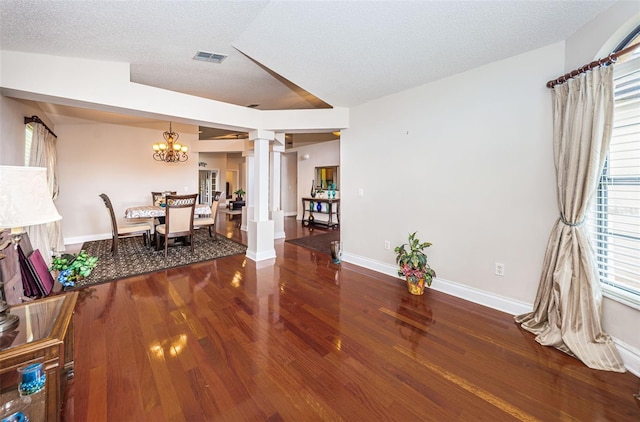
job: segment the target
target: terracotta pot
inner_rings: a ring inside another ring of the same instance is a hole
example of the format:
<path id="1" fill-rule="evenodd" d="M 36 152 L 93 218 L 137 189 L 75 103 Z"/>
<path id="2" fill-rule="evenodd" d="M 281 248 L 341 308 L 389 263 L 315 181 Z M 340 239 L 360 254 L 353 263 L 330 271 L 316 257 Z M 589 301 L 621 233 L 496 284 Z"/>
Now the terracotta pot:
<path id="1" fill-rule="evenodd" d="M 420 279 L 414 282 L 410 281 L 411 280 L 407 277 L 406 281 L 408 290 L 410 294 L 415 295 L 423 295 L 425 286 L 425 281 L 424 279 Z"/>

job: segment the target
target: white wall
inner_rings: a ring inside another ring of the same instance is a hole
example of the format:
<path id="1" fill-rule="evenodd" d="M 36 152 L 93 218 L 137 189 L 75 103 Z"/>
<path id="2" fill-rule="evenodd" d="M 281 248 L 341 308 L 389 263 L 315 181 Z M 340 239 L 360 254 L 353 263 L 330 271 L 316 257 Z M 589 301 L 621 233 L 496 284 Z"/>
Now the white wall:
<path id="1" fill-rule="evenodd" d="M 409 232 L 418 231 L 419 239 L 434 243 L 427 253 L 439 279 L 449 280 L 489 293 L 531 303 L 535 296 L 540 269 L 549 232 L 557 216 L 551 131 L 550 94 L 544 83 L 561 69 L 563 54 L 562 44 L 556 44 L 529 53 L 498 62 L 427 85 L 380 99 L 352 109 L 350 129 L 342 131 L 342 235 L 346 261 L 352 255 L 388 264 L 389 273 L 395 273 L 393 247 L 405 242 Z M 504 278 L 494 275 L 495 262 L 504 263 L 506 270 Z M 384 250 L 384 240 L 390 240 L 391 250 Z"/>
<path id="2" fill-rule="evenodd" d="M 78 243 L 98 237 L 110 237 L 111 230 L 110 221 L 106 210 L 98 195 L 105 192 L 112 201 L 117 218 L 124 223 L 124 210 L 131 206 L 151 204 L 151 191 L 174 190 L 181 194 L 198 192 L 198 161 L 196 156 L 183 163 L 171 164 L 153 161 L 151 145 L 161 140 L 166 127 L 154 129 L 108 124 L 57 125 L 60 186 L 60 194 L 57 202 L 58 210 L 63 217 L 62 228 L 66 244 Z M 180 134 L 180 141 L 188 146 L 197 141 L 197 128 L 173 124 L 173 129 Z"/>
<path id="3" fill-rule="evenodd" d="M 287 152 L 282 155 L 281 167 L 282 171 L 281 176 L 281 208 L 283 211 L 285 216 L 293 216 L 297 215 L 298 198 L 297 194 L 298 188 L 297 164 L 298 156 L 296 152 Z"/>

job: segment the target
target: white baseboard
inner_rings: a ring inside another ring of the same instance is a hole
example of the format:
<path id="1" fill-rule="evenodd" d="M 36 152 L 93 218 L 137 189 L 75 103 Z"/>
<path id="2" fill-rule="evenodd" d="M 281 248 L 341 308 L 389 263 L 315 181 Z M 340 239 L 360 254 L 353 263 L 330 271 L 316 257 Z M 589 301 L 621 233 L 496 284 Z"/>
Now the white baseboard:
<path id="1" fill-rule="evenodd" d="M 275 248 L 271 250 L 255 253 L 257 252 L 253 251 L 247 250 L 246 255 L 247 258 L 257 262 L 259 261 L 270 260 L 276 258 Z"/>
<path id="2" fill-rule="evenodd" d="M 533 304 L 523 302 L 491 293 L 445 279 L 439 278 L 435 278 L 431 287 L 432 289 L 494 309 L 514 315 L 518 315 L 531 312 L 533 308 Z M 397 266 L 381 262 L 357 255 L 346 252 L 341 256 L 343 261 L 356 265 L 394 277 L 397 277 Z M 613 338 L 625 366 L 627 370 L 640 378 L 640 351 L 617 339 Z"/>
<path id="3" fill-rule="evenodd" d="M 372 270 L 391 276 L 397 276 L 397 267 L 378 261 L 368 258 L 346 252 L 343 252 L 342 257 L 342 261 L 347 262 Z"/>
<path id="4" fill-rule="evenodd" d="M 640 377 L 640 351 L 617 339 L 613 338 L 625 366 L 627 370 L 635 375 L 635 376 Z"/>
<path id="5" fill-rule="evenodd" d="M 513 315 L 517 315 L 529 312 L 533 309 L 533 305 L 471 287 L 441 278 L 435 278 L 430 288 L 439 291 L 485 306 L 508 313 Z M 345 262 L 349 262 L 400 279 L 397 275 L 397 266 L 391 265 L 348 253 L 344 253 L 342 258 Z"/>
<path id="6" fill-rule="evenodd" d="M 112 239 L 112 233 L 106 233 L 104 234 L 98 234 L 82 236 L 74 237 L 64 238 L 64 245 L 71 245 L 82 244 L 86 242 L 99 240 Z"/>
<path id="7" fill-rule="evenodd" d="M 519 301 L 492 293 L 440 278 L 436 278 L 431 287 L 435 290 L 443 292 L 451 295 L 457 297 L 513 315 L 518 315 L 531 312 L 534 306 L 528 303 Z"/>

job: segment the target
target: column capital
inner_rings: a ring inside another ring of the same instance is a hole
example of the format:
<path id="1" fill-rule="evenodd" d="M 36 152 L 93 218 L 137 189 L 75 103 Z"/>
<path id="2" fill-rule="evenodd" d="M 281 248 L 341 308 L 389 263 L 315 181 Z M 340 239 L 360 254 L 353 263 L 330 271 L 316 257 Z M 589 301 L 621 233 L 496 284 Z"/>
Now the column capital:
<path id="1" fill-rule="evenodd" d="M 275 149 L 276 146 L 280 146 L 284 149 L 286 142 L 285 133 L 283 132 L 275 132 L 274 141 L 273 145 Z"/>
<path id="2" fill-rule="evenodd" d="M 275 132 L 273 131 L 260 129 L 257 129 L 249 131 L 249 140 L 254 140 L 259 139 L 268 140 L 270 141 L 275 139 Z"/>
<path id="3" fill-rule="evenodd" d="M 284 153 L 285 151 L 285 146 L 283 145 L 279 145 L 275 143 L 271 144 L 271 151 L 274 152 Z"/>

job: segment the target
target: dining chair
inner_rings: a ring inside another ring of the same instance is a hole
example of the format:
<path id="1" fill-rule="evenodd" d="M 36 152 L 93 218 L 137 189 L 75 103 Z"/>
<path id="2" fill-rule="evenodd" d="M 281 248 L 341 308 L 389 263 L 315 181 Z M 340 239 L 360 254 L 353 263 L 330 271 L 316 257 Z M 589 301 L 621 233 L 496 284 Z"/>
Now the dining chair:
<path id="1" fill-rule="evenodd" d="M 192 253 L 194 250 L 194 217 L 197 194 L 190 194 L 186 195 L 166 195 L 165 219 L 165 223 L 161 224 L 156 227 L 156 250 L 160 249 L 161 242 L 164 242 L 164 251 L 165 259 L 167 256 L 169 239 L 179 237 L 189 237 Z"/>
<path id="2" fill-rule="evenodd" d="M 159 206 L 162 201 L 166 196 L 167 195 L 176 195 L 178 191 L 164 191 L 162 192 L 151 192 L 152 196 L 152 204 L 155 206 Z"/>
<path id="3" fill-rule="evenodd" d="M 153 192 L 152 190 L 152 205 L 158 206 L 165 201 L 165 197 L 169 194 L 173 195 L 177 194 L 177 191 L 173 191 Z M 153 226 L 155 227 L 160 224 L 165 224 L 165 217 L 157 217 L 159 218 L 154 218 L 153 222 Z"/>
<path id="4" fill-rule="evenodd" d="M 197 228 L 204 227 L 208 227 L 209 232 L 209 236 L 214 238 L 214 241 L 217 237 L 216 228 L 216 218 L 219 202 L 222 192 L 216 191 L 213 194 L 213 200 L 211 204 L 211 211 L 210 216 L 201 218 L 194 219 L 194 226 Z M 211 234 L 213 230 L 213 235 Z"/>
<path id="5" fill-rule="evenodd" d="M 143 222 L 130 224 L 118 224 L 115 215 L 109 196 L 103 193 L 99 195 L 108 210 L 111 221 L 112 231 L 112 245 L 111 249 L 114 256 L 118 254 L 118 247 L 119 239 L 127 237 L 139 236 L 142 235 L 145 246 L 150 245 L 150 235 L 152 228 L 151 224 L 147 222 Z"/>

